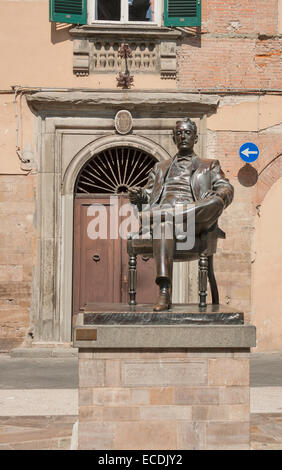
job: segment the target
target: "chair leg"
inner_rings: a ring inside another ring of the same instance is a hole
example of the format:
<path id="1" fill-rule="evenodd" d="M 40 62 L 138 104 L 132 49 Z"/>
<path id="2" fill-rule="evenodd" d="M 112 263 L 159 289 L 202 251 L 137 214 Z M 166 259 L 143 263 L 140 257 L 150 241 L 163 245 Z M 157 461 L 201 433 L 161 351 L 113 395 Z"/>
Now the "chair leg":
<path id="1" fill-rule="evenodd" d="M 200 253 L 199 264 L 199 301 L 200 299 L 199 306 L 201 308 L 206 308 L 207 306 L 206 300 L 207 294 L 207 285 L 208 265 L 208 256 L 202 253 L 201 255 Z"/>
<path id="2" fill-rule="evenodd" d="M 211 290 L 212 298 L 212 304 L 217 305 L 219 305 L 219 297 L 216 279 L 215 278 L 213 266 L 213 255 L 212 255 L 208 257 L 208 277 Z"/>
<path id="3" fill-rule="evenodd" d="M 136 270 L 137 264 L 137 256 L 135 255 L 130 255 L 129 260 L 129 296 L 130 300 L 129 301 L 129 305 L 136 305 L 136 280 L 137 274 Z"/>

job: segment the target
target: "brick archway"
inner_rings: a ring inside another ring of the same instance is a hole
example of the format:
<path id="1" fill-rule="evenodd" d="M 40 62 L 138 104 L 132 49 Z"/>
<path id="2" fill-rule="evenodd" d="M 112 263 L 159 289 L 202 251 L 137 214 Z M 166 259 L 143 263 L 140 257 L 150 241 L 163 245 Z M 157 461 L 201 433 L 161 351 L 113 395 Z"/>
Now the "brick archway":
<path id="1" fill-rule="evenodd" d="M 257 190 L 256 203 L 258 205 L 262 204 L 263 200 L 265 196 L 268 191 L 279 178 L 282 177 L 282 153 L 281 153 L 268 163 L 261 171 L 259 175 L 257 186 Z"/>

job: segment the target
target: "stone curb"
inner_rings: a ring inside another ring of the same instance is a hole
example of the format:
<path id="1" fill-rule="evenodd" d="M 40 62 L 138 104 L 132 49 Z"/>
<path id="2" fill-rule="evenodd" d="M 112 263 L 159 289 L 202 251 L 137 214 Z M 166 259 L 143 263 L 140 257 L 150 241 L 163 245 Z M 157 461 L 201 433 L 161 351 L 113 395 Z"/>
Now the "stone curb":
<path id="1" fill-rule="evenodd" d="M 74 348 L 17 348 L 10 351 L 10 357 L 15 358 L 70 358 L 78 356 L 78 349 Z"/>

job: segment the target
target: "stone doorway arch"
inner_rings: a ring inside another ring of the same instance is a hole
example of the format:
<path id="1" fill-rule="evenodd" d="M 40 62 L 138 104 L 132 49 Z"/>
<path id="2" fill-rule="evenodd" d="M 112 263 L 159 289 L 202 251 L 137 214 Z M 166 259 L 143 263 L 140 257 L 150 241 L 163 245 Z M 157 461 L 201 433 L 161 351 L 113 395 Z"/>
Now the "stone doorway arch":
<path id="1" fill-rule="evenodd" d="M 36 247 L 37 253 L 32 280 L 32 298 L 30 332 L 34 336 L 33 345 L 71 343 L 71 338 L 73 225 L 74 185 L 81 168 L 94 153 L 118 145 L 127 145 L 140 148 L 154 156 L 157 160 L 168 159 L 177 151 L 172 140 L 172 130 L 176 120 L 189 116 L 198 123 L 199 139 L 196 150 L 201 157 L 206 158 L 206 116 L 216 112 L 220 97 L 213 95 L 208 96 L 184 93 L 176 91 L 144 91 L 68 90 L 50 90 L 29 94 L 26 99 L 34 116 L 38 152 L 36 156 L 38 168 L 38 184 L 36 196 L 36 217 L 35 224 L 37 232 Z M 133 125 L 130 134 L 120 136 L 115 129 L 114 119 L 117 112 L 124 108 L 132 113 Z M 179 283 L 175 290 L 178 302 L 191 300 L 189 296 L 181 297 L 191 272 L 187 270 L 178 276 Z"/>
<path id="2" fill-rule="evenodd" d="M 74 198 L 76 183 L 82 170 L 93 157 L 109 150 L 117 148 L 129 148 L 134 149 L 144 154 L 149 155 L 156 161 L 171 159 L 171 155 L 160 145 L 152 140 L 143 136 L 130 135 L 128 136 L 119 136 L 115 135 L 106 136 L 96 139 L 84 147 L 70 162 L 63 177 L 62 192 L 62 215 L 63 217 L 61 238 L 64 242 L 61 255 L 62 259 L 61 267 L 62 271 L 61 284 L 60 313 L 63 321 L 63 330 L 68 342 L 71 338 L 72 330 L 72 296 L 73 282 L 72 278 L 73 272 L 73 248 Z"/>

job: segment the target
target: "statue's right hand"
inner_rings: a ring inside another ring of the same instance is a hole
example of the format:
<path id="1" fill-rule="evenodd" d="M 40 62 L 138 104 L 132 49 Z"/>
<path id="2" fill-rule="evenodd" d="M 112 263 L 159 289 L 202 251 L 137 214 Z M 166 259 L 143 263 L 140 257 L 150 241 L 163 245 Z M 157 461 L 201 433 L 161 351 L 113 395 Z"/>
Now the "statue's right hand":
<path id="1" fill-rule="evenodd" d="M 137 204 L 138 202 L 142 200 L 143 195 L 142 188 L 140 187 L 131 187 L 133 188 L 129 188 L 128 193 L 130 202 L 133 204 Z"/>

